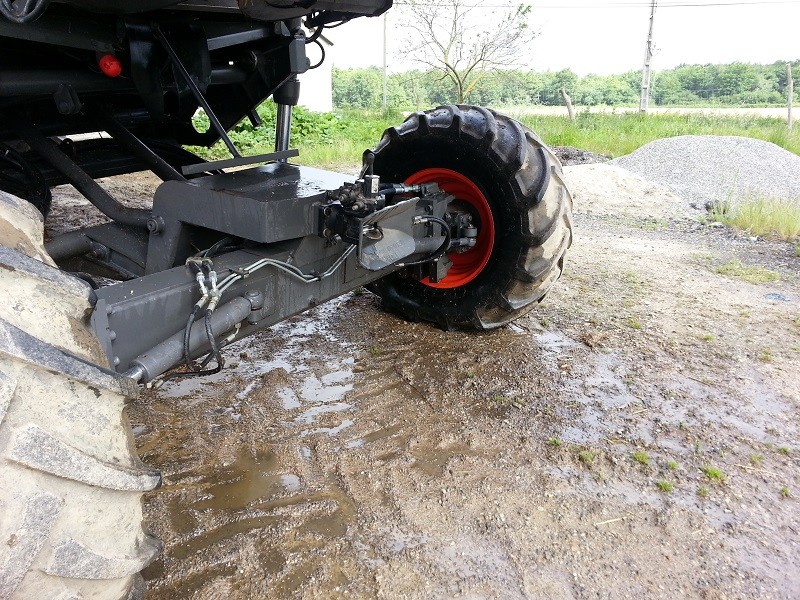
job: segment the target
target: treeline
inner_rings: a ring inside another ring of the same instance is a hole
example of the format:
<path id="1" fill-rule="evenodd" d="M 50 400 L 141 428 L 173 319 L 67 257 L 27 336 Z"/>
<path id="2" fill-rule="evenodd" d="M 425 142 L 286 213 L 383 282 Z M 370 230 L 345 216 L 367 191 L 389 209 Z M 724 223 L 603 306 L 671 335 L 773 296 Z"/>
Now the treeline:
<path id="1" fill-rule="evenodd" d="M 787 75 L 785 61 L 767 65 L 736 63 L 724 65 L 685 65 L 653 74 L 651 102 L 659 105 L 725 104 L 730 105 L 767 105 L 784 104 L 787 99 Z M 580 78 L 571 69 L 554 72 L 540 72 L 513 70 L 488 72 L 466 99 L 469 103 L 483 105 L 562 105 L 561 88 L 565 89 L 576 105 L 629 105 L 638 103 L 641 84 L 641 70 L 608 76 L 588 75 Z M 454 102 L 455 93 L 450 82 L 437 71 L 410 71 L 390 75 L 388 79 L 387 96 L 389 108 L 414 109 L 426 106 Z M 380 108 L 383 104 L 383 73 L 377 68 L 362 69 L 333 69 L 333 100 L 336 107 Z M 800 60 L 793 63 L 794 73 L 800 72 Z"/>

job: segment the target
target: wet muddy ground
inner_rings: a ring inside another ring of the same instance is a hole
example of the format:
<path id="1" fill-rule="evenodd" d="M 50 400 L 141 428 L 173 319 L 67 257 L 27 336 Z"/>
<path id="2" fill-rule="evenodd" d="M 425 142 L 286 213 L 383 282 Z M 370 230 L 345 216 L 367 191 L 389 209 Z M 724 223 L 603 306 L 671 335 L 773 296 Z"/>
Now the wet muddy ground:
<path id="1" fill-rule="evenodd" d="M 142 459 L 162 470 L 165 485 L 146 498 L 146 524 L 165 542 L 164 556 L 145 571 L 151 599 L 346 598 L 800 598 L 800 261 L 793 246 L 749 238 L 687 220 L 621 218 L 576 207 L 575 241 L 565 274 L 541 306 L 509 327 L 489 333 L 445 332 L 424 324 L 407 323 L 382 312 L 371 293 L 350 294 L 227 349 L 230 368 L 206 380 L 177 382 L 144 394 L 129 410 Z M 757 266 L 780 275 L 776 281 L 748 283 Z M 737 258 L 745 269 L 716 271 Z"/>

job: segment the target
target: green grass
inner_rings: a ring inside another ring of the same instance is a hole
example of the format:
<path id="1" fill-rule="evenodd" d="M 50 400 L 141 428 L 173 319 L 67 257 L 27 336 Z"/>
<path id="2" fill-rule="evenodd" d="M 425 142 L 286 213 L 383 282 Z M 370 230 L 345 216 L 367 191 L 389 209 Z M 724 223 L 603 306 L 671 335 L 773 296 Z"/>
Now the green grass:
<path id="1" fill-rule="evenodd" d="M 771 282 L 779 280 L 780 276 L 775 272 L 755 266 L 744 266 L 739 259 L 734 259 L 715 269 L 715 273 L 725 276 L 733 278 L 741 279 L 749 283 L 758 284 Z"/>
<path id="2" fill-rule="evenodd" d="M 568 145 L 615 157 L 627 154 L 656 139 L 691 134 L 735 135 L 760 139 L 773 143 L 800 155 L 800 130 L 787 131 L 785 120 L 748 115 L 730 116 L 717 116 L 705 114 L 676 114 L 642 115 L 634 113 L 618 114 L 597 114 L 581 112 L 573 123 L 566 116 L 538 115 L 522 115 L 519 120 L 539 133 L 545 142 L 551 145 Z"/>
<path id="3" fill-rule="evenodd" d="M 673 471 L 678 469 L 679 468 L 679 464 L 675 461 L 674 460 L 670 460 L 667 464 L 668 469 Z"/>
<path id="4" fill-rule="evenodd" d="M 665 493 L 671 493 L 674 489 L 674 484 L 668 481 L 664 480 L 660 480 L 656 484 L 659 490 Z"/>
<path id="5" fill-rule="evenodd" d="M 709 489 L 705 486 L 700 486 L 697 491 L 698 496 L 703 499 L 704 499 L 708 498 L 709 494 Z"/>
<path id="6" fill-rule="evenodd" d="M 650 459 L 648 453 L 644 451 L 635 451 L 632 455 L 633 460 L 638 463 L 642 465 L 649 465 L 649 461 Z"/>
<path id="7" fill-rule="evenodd" d="M 596 457 L 595 451 L 587 450 L 583 450 L 578 453 L 578 457 L 581 462 L 588 465 L 592 463 Z"/>
<path id="8" fill-rule="evenodd" d="M 552 447 L 559 447 L 562 445 L 562 441 L 558 438 L 550 438 L 548 441 L 548 445 Z"/>
<path id="9" fill-rule="evenodd" d="M 800 198 L 793 201 L 783 199 L 753 198 L 744 201 L 732 207 L 724 204 L 716 208 L 712 214 L 713 218 L 735 228 L 745 231 L 750 234 L 765 237 L 775 237 L 789 241 L 796 240 L 800 235 Z"/>
<path id="10" fill-rule="evenodd" d="M 573 123 L 566 116 L 546 115 L 523 115 L 517 117 L 535 131 L 550 145 L 568 145 L 615 157 L 627 154 L 656 139 L 691 134 L 732 135 L 750 137 L 771 142 L 800 155 L 800 127 L 789 133 L 782 119 L 746 115 L 728 116 L 664 114 L 660 115 L 640 115 L 635 113 L 595 114 L 580 112 Z M 300 149 L 300 157 L 292 162 L 329 167 L 358 166 L 364 149 L 374 148 L 386 128 L 398 125 L 404 120 L 404 114 L 399 110 L 383 111 L 346 109 L 327 114 L 315 114 L 300 108 L 295 111 L 292 133 L 292 146 Z M 254 129 L 246 120 L 235 127 L 231 137 L 243 153 L 256 154 L 274 151 L 275 106 L 267 101 L 258 110 L 266 125 Z M 224 146 L 218 144 L 211 149 L 193 149 L 207 158 L 227 157 Z M 199 127 L 208 127 L 207 120 L 200 118 Z"/>
<path id="11" fill-rule="evenodd" d="M 704 466 L 700 468 L 701 472 L 713 482 L 723 482 L 726 478 L 726 476 L 722 470 L 716 467 L 708 466 Z"/>
<path id="12" fill-rule="evenodd" d="M 788 498 L 792 496 L 788 487 L 784 487 L 780 489 L 780 494 L 782 498 Z"/>

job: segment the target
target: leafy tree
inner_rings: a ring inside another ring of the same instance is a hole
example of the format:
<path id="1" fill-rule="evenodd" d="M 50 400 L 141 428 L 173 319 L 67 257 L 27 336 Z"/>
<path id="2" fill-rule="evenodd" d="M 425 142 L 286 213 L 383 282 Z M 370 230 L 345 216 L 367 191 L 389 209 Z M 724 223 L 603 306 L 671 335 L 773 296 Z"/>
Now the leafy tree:
<path id="1" fill-rule="evenodd" d="M 564 87 L 577 104 L 618 106 L 637 104 L 641 73 L 636 71 L 607 76 L 590 75 L 579 77 L 569 69 L 544 73 L 515 69 L 494 69 L 486 72 L 479 83 L 470 93 L 470 102 L 488 106 L 528 106 L 537 104 L 558 105 L 562 103 L 560 91 Z M 711 101 L 724 104 L 781 104 L 786 102 L 786 65 L 783 61 L 767 65 L 734 63 L 729 65 L 682 65 L 675 69 L 656 72 L 653 83 L 653 100 L 658 105 L 689 105 Z M 441 70 L 430 69 L 391 74 L 388 84 L 389 107 L 405 110 L 417 110 L 454 101 L 452 80 L 442 76 Z M 338 107 L 380 108 L 382 96 L 381 72 L 376 68 L 362 69 L 334 70 L 334 103 Z M 795 69 L 800 73 L 800 63 L 794 62 Z"/>
<path id="2" fill-rule="evenodd" d="M 549 105 L 555 105 L 562 103 L 560 91 L 563 87 L 570 94 L 574 92 L 579 79 L 577 75 L 570 69 L 565 69 L 554 73 L 550 72 L 543 74 L 543 85 L 541 95 L 541 103 Z"/>
<path id="3" fill-rule="evenodd" d="M 348 106 L 362 108 L 372 107 L 380 100 L 382 93 L 382 75 L 380 70 L 376 67 L 367 69 L 334 69 L 333 76 L 333 101 L 336 106 Z"/>
<path id="4" fill-rule="evenodd" d="M 717 68 L 717 75 L 715 85 L 715 96 L 730 96 L 747 92 L 752 92 L 758 88 L 758 76 L 755 66 L 737 62 L 728 65 L 724 65 Z"/>
<path id="5" fill-rule="evenodd" d="M 498 8 L 488 11 L 474 0 L 409 0 L 403 8 L 407 17 L 404 25 L 409 32 L 406 40 L 407 56 L 428 69 L 438 72 L 441 78 L 450 82 L 455 100 L 461 103 L 477 89 L 492 70 L 509 69 L 517 65 L 527 44 L 535 35 L 527 24 L 530 6 L 509 4 L 507 9 Z"/>

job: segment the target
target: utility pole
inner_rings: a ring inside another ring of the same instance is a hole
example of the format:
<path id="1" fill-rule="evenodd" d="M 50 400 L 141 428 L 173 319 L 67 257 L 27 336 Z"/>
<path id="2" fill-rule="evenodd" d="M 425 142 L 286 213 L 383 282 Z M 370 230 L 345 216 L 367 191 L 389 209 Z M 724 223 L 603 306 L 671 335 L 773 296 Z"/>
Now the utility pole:
<path id="1" fill-rule="evenodd" d="M 648 109 L 650 95 L 651 79 L 651 65 L 653 53 L 653 36 L 654 16 L 656 8 L 657 0 L 651 0 L 651 10 L 645 56 L 643 69 L 639 113 L 646 113 Z"/>
<path id="2" fill-rule="evenodd" d="M 787 126 L 790 131 L 793 129 L 793 97 L 794 89 L 792 71 L 792 64 L 787 62 L 787 97 L 788 103 Z"/>
<path id="3" fill-rule="evenodd" d="M 388 53 L 387 42 L 388 20 L 388 11 L 384 13 L 383 26 L 383 97 L 382 106 L 384 114 L 386 114 L 388 102 L 388 77 L 387 73 Z"/>

